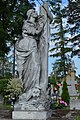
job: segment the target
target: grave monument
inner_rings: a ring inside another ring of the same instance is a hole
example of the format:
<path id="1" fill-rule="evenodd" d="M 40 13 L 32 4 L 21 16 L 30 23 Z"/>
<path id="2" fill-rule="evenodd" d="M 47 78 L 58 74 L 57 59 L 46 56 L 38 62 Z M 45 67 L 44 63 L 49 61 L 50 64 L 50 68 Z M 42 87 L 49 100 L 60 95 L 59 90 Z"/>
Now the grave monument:
<path id="1" fill-rule="evenodd" d="M 76 78 L 75 64 L 73 60 L 71 64 L 71 68 L 72 69 L 68 70 L 67 76 L 66 74 L 66 79 L 68 90 L 70 97 L 70 99 L 78 98 L 78 93 L 77 92 L 76 85 L 78 84 Z M 60 86 L 60 97 L 62 93 L 62 86 Z"/>
<path id="2" fill-rule="evenodd" d="M 28 10 L 27 13 L 27 20 L 25 20 L 22 29 L 22 36 L 16 43 L 16 55 L 17 65 L 18 69 L 19 77 L 21 80 L 23 87 L 23 91 L 22 95 L 19 96 L 19 100 L 15 103 L 14 107 L 14 111 L 12 113 L 12 118 L 15 119 L 27 119 L 25 120 L 34 119 L 41 119 L 46 120 L 49 116 L 49 111 L 48 113 L 50 106 L 50 101 L 48 93 L 48 42 L 50 34 L 50 24 L 53 19 L 53 18 L 48 8 L 48 7 L 47 3 L 44 3 L 44 5 L 40 7 L 40 14 L 38 15 L 36 11 L 33 9 Z"/>

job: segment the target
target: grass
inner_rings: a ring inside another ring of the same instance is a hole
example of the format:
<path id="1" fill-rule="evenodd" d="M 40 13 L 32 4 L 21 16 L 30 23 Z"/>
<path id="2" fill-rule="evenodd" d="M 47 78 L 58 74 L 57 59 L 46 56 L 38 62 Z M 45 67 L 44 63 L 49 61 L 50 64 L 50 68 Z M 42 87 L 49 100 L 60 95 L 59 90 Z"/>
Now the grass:
<path id="1" fill-rule="evenodd" d="M 80 88 L 79 86 L 78 91 L 80 94 Z"/>
<path id="2" fill-rule="evenodd" d="M 80 120 L 80 116 L 79 115 L 76 119 L 76 120 Z"/>
<path id="3" fill-rule="evenodd" d="M 78 99 L 80 99 L 80 86 L 78 89 L 79 94 Z"/>
<path id="4" fill-rule="evenodd" d="M 70 110 L 70 106 L 66 106 L 68 107 L 64 107 L 63 110 Z"/>
<path id="5" fill-rule="evenodd" d="M 4 104 L 3 107 L 5 109 L 11 110 L 12 109 L 11 105 Z"/>
<path id="6" fill-rule="evenodd" d="M 0 104 L 0 109 L 4 109 L 11 110 L 12 109 L 11 105 L 5 104 Z"/>

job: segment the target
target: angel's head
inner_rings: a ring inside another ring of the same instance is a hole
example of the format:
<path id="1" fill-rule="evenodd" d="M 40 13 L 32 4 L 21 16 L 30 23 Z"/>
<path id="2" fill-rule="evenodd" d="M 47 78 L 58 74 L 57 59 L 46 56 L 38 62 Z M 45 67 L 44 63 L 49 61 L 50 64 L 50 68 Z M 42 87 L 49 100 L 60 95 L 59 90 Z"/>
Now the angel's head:
<path id="1" fill-rule="evenodd" d="M 37 18 L 38 16 L 37 12 L 33 9 L 31 9 L 27 11 L 28 20 L 29 19 L 31 18 L 29 17 Z"/>

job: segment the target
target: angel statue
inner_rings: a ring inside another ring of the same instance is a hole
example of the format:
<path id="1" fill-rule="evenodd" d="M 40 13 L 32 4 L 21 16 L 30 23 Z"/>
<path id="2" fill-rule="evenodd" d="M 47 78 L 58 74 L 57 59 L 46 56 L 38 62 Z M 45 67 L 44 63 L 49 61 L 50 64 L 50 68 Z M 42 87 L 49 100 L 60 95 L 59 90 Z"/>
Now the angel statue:
<path id="1" fill-rule="evenodd" d="M 16 57 L 17 65 L 19 76 L 20 80 L 21 79 L 23 87 L 23 92 L 21 96 L 19 97 L 19 101 L 15 104 L 14 109 L 17 110 L 19 109 L 24 110 L 35 110 L 39 109 L 40 110 L 45 109 L 46 104 L 48 99 L 46 98 L 47 94 L 47 92 L 43 90 L 46 88 L 47 90 L 47 85 L 44 84 L 45 79 L 42 80 L 41 76 L 42 72 L 42 64 L 41 51 L 45 49 L 45 43 L 46 45 L 45 39 L 44 35 L 43 37 L 44 30 L 47 20 L 45 19 L 45 15 L 41 14 L 39 16 L 35 10 L 36 9 L 31 9 L 27 11 L 27 20 L 25 20 L 22 29 L 22 35 L 21 39 L 17 40 L 16 45 Z M 45 60 L 44 62 L 46 62 Z M 42 87 L 43 86 L 45 87 Z"/>

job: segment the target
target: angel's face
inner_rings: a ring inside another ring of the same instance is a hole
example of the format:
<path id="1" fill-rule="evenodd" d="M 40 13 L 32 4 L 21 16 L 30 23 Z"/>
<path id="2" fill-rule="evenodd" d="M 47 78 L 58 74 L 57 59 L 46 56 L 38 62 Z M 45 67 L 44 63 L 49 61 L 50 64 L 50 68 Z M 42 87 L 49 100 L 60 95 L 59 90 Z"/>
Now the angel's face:
<path id="1" fill-rule="evenodd" d="M 37 16 L 38 16 L 36 11 L 34 10 L 33 10 L 31 15 L 33 18 L 37 18 Z"/>

